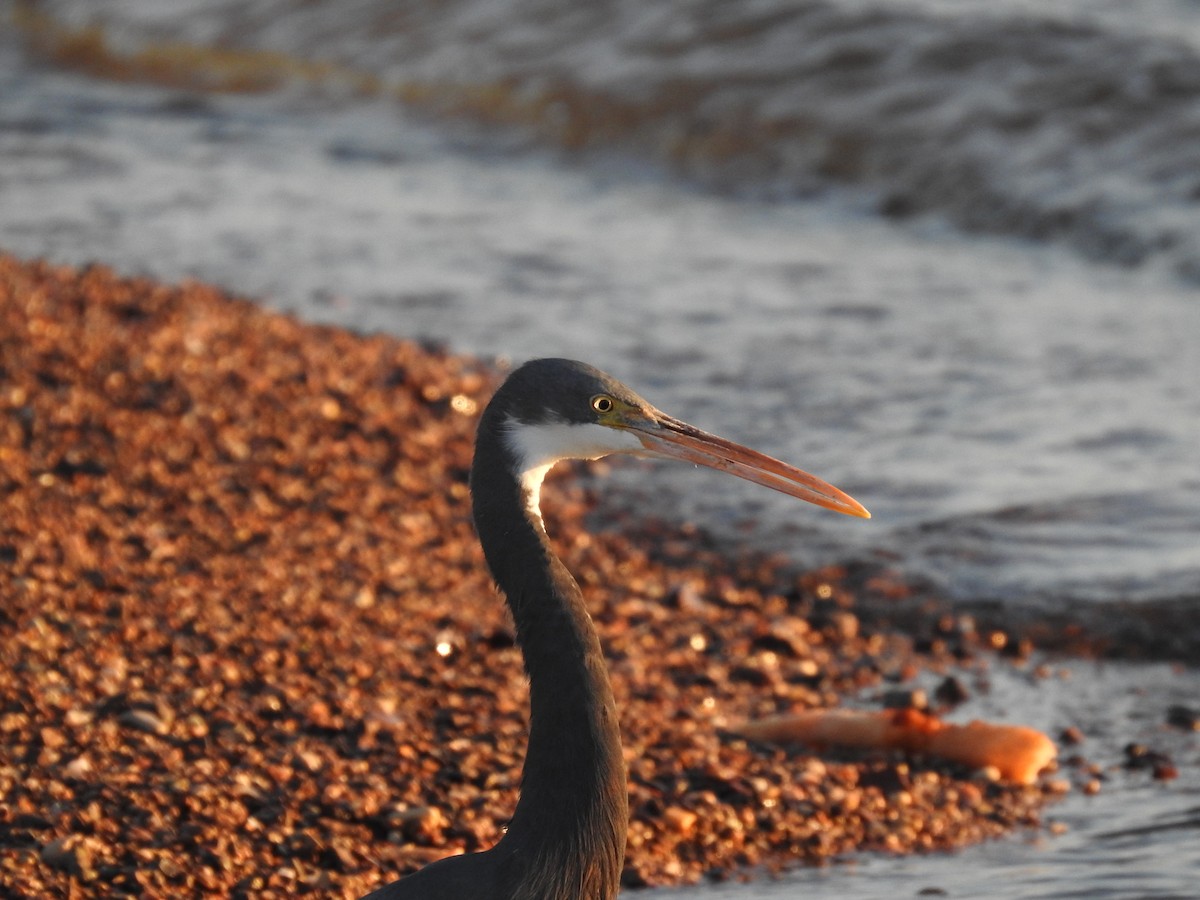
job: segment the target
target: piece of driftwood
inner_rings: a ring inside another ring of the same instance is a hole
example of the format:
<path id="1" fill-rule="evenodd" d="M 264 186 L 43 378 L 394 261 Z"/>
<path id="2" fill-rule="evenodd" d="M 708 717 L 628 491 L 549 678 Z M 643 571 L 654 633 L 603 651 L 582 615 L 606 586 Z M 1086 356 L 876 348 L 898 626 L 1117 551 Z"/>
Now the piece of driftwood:
<path id="1" fill-rule="evenodd" d="M 734 733 L 752 740 L 769 743 L 799 743 L 818 748 L 897 749 L 916 754 L 924 754 L 976 768 L 994 768 L 1002 778 L 1023 784 L 1033 784 L 1039 772 L 1055 758 L 1058 749 L 1050 738 L 1035 729 L 1023 726 L 973 721 L 964 725 L 945 722 L 934 716 L 912 709 L 862 711 L 836 710 L 811 710 L 752 721 L 732 729 Z"/>

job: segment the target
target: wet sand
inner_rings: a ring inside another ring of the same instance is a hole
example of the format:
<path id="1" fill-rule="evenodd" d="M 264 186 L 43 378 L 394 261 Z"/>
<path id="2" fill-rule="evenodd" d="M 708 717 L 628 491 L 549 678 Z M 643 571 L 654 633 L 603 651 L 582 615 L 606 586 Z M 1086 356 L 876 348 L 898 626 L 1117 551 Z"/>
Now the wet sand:
<path id="1" fill-rule="evenodd" d="M 466 480 L 476 416 L 499 376 L 492 366 L 400 340 L 305 324 L 197 284 L 175 286 L 0 258 L 0 880 L 11 896 L 354 896 L 445 854 L 484 849 L 498 838 L 515 801 L 525 737 L 526 689 L 508 615 L 487 577 L 470 523 Z M 627 887 L 749 875 L 862 851 L 912 852 L 963 846 L 1039 823 L 1044 804 L 1066 787 L 1060 778 L 1024 789 L 920 760 L 786 752 L 730 738 L 722 728 L 749 716 L 823 705 L 933 669 L 1003 664 L 980 634 L 947 623 L 936 641 L 875 629 L 840 569 L 790 575 L 785 560 L 729 557 L 693 526 L 643 522 L 631 511 L 620 532 L 594 529 L 595 485 L 564 469 L 543 493 L 549 533 L 584 589 L 608 656 L 622 718 L 633 816 L 624 881 Z"/>

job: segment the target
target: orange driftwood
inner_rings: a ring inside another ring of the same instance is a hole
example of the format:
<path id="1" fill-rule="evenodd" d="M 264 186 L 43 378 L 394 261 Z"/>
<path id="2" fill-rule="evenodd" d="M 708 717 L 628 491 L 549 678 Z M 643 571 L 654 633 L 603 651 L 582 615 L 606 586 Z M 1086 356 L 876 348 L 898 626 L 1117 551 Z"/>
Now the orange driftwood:
<path id="1" fill-rule="evenodd" d="M 915 709 L 876 711 L 812 710 L 749 722 L 732 730 L 743 737 L 769 743 L 799 742 L 819 748 L 836 747 L 875 749 L 899 749 L 907 752 L 926 754 L 975 768 L 994 767 L 1004 779 L 1024 784 L 1033 784 L 1039 771 L 1056 757 L 1056 746 L 1045 734 L 1028 727 L 973 721 L 965 725 L 951 724 Z"/>

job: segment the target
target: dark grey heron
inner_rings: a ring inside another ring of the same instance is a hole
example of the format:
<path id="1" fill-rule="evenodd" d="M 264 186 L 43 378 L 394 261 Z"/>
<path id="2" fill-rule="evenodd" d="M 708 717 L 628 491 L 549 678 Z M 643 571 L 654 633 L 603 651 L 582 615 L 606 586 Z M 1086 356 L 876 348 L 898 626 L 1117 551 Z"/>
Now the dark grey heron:
<path id="1" fill-rule="evenodd" d="M 724 471 L 841 513 L 869 518 L 867 510 L 842 491 L 796 468 L 665 415 L 620 382 L 589 365 L 562 359 L 531 360 L 511 373 L 482 414 L 470 478 L 474 522 L 489 567 L 511 610 L 531 692 L 529 737 L 518 802 L 505 836 L 488 851 L 442 859 L 369 895 L 369 900 L 612 900 L 618 893 L 627 835 L 627 788 L 616 708 L 599 640 L 576 581 L 552 551 L 540 514 L 539 497 L 543 476 L 557 461 L 574 458 L 593 459 L 615 453 L 674 458 Z"/>

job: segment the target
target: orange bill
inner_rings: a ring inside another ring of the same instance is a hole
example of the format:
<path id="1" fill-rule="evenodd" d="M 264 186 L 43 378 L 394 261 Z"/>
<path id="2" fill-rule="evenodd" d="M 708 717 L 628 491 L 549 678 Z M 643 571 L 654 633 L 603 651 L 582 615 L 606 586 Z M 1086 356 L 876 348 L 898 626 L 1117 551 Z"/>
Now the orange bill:
<path id="1" fill-rule="evenodd" d="M 840 513 L 870 519 L 870 513 L 859 503 L 841 490 L 810 474 L 757 451 L 700 430 L 683 422 L 657 412 L 655 416 L 639 421 L 627 421 L 624 426 L 634 432 L 649 453 L 677 459 L 725 472 Z"/>

